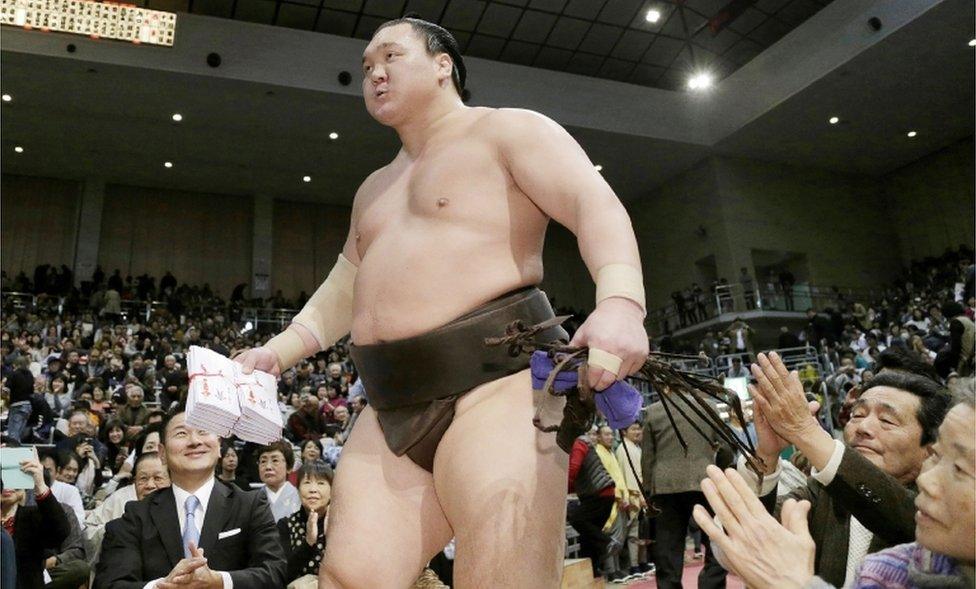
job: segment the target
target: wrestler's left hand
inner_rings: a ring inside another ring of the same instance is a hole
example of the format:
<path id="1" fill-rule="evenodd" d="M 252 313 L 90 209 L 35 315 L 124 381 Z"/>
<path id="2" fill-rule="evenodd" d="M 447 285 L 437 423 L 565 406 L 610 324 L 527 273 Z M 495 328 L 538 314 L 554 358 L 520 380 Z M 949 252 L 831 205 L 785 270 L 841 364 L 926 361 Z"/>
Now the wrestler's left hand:
<path id="1" fill-rule="evenodd" d="M 643 310 L 637 303 L 621 297 L 611 297 L 602 300 L 575 334 L 570 343 L 571 347 L 586 347 L 599 349 L 621 358 L 620 369 L 616 374 L 593 365 L 587 366 L 587 380 L 590 387 L 598 391 L 604 390 L 616 381 L 632 374 L 641 368 L 646 361 L 649 350 L 649 344 L 644 324 Z"/>

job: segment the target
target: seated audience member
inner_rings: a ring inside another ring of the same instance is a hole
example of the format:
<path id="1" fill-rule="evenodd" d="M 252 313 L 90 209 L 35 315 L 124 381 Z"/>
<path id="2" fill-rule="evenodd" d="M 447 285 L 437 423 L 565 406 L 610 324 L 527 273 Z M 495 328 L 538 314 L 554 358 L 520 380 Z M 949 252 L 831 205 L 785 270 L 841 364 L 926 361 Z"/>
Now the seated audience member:
<path id="1" fill-rule="evenodd" d="M 299 458 L 295 461 L 294 468 L 288 473 L 288 481 L 297 487 L 298 485 L 298 473 L 302 465 L 319 460 L 324 460 L 322 453 L 322 448 L 319 440 L 305 440 L 299 446 Z"/>
<path id="2" fill-rule="evenodd" d="M 351 433 L 354 423 L 351 417 L 348 406 L 344 405 L 339 405 L 333 410 L 334 426 L 337 430 L 334 436 L 336 444 L 343 445 Z"/>
<path id="3" fill-rule="evenodd" d="M 126 425 L 126 437 L 129 439 L 135 439 L 147 424 L 149 416 L 149 411 L 143 404 L 144 394 L 143 390 L 137 383 L 127 383 L 125 387 L 126 405 L 119 411 L 118 416 L 122 422 Z"/>
<path id="4" fill-rule="evenodd" d="M 100 505 L 89 513 L 86 519 L 85 535 L 89 547 L 90 559 L 93 565 L 97 560 L 104 535 L 105 524 L 119 518 L 123 515 L 126 504 L 130 501 L 140 501 L 150 493 L 158 489 L 168 487 L 170 483 L 166 469 L 159 456 L 156 452 L 148 452 L 140 455 L 136 460 L 134 470 L 134 480 L 133 484 L 121 488 L 111 495 Z"/>
<path id="5" fill-rule="evenodd" d="M 768 357 L 761 353 L 752 371 L 758 382 L 752 388 L 759 455 L 768 466 L 759 494 L 763 502 L 771 512 L 778 511 L 787 499 L 805 499 L 811 502 L 809 525 L 817 546 L 815 571 L 828 582 L 839 586 L 848 584 L 864 555 L 914 539 L 914 514 L 915 482 L 949 404 L 949 392 L 932 379 L 904 370 L 884 370 L 866 384 L 852 407 L 850 419 L 844 429 L 844 442 L 834 439 L 822 429 L 811 413 L 798 376 L 787 371 L 778 355 L 773 353 Z M 778 477 L 778 456 L 790 443 L 809 460 L 812 472 L 807 484 L 778 499 L 774 491 Z M 739 473 L 758 484 L 757 478 L 739 461 Z"/>
<path id="6" fill-rule="evenodd" d="M 263 447 L 257 451 L 256 456 L 260 480 L 265 484 L 265 490 L 275 522 L 289 516 L 301 508 L 301 502 L 297 489 L 287 481 L 287 475 L 292 469 L 294 462 L 294 454 L 290 444 L 284 441 L 279 441 Z"/>
<path id="7" fill-rule="evenodd" d="M 298 444 L 305 440 L 318 440 L 324 432 L 324 420 L 319 411 L 319 400 L 316 396 L 309 393 L 302 393 L 300 397 L 301 407 L 288 417 L 285 433 L 292 442 Z"/>
<path id="8" fill-rule="evenodd" d="M 301 500 L 301 508 L 296 512 L 278 521 L 277 526 L 288 564 L 287 582 L 291 582 L 303 576 L 310 575 L 317 577 L 319 568 L 323 558 L 326 541 L 326 529 L 334 475 L 332 469 L 322 461 L 317 460 L 304 463 L 298 472 L 298 487 Z"/>
<path id="9" fill-rule="evenodd" d="M 218 479 L 227 484 L 235 485 L 243 490 L 250 490 L 250 485 L 243 477 L 238 474 L 239 459 L 237 451 L 232 444 L 224 442 L 221 446 L 221 454 L 218 462 L 216 475 Z"/>
<path id="10" fill-rule="evenodd" d="M 939 429 L 933 451 L 917 481 L 919 493 L 916 499 L 915 542 L 901 544 L 867 556 L 845 587 L 856 589 L 969 589 L 975 585 L 976 545 L 976 416 L 973 394 L 969 389 L 961 401 L 949 411 Z M 701 527 L 723 551 L 729 567 L 753 589 L 825 589 L 836 586 L 815 575 L 815 553 L 818 548 L 810 534 L 808 519 L 810 502 L 790 500 L 783 504 L 780 524 L 763 510 L 744 479 L 736 472 L 711 469 L 701 485 L 722 527 L 718 526 L 701 506 L 696 506 L 695 517 Z"/>
<path id="11" fill-rule="evenodd" d="M 106 459 L 104 465 L 112 470 L 113 475 L 117 475 L 125 464 L 130 450 L 130 444 L 125 441 L 125 426 L 118 418 L 112 418 L 105 422 L 104 426 L 102 427 L 101 442 L 107 448 Z"/>
<path id="12" fill-rule="evenodd" d="M 57 549 L 44 550 L 44 567 L 50 580 L 44 587 L 50 589 L 75 589 L 87 583 L 91 571 L 87 558 L 83 534 L 79 523 L 75 517 L 67 515 L 70 530 L 68 536 Z"/>
<path id="13" fill-rule="evenodd" d="M 40 455 L 40 460 L 42 465 L 45 469 L 51 482 L 50 486 L 51 490 L 55 497 L 62 505 L 67 513 L 73 513 L 80 525 L 84 528 L 85 516 L 85 512 L 81 495 L 77 487 L 71 484 L 65 483 L 57 479 L 58 466 L 58 462 L 57 454 L 47 452 Z"/>
<path id="14" fill-rule="evenodd" d="M 57 549 L 70 533 L 70 524 L 65 512 L 45 481 L 45 472 L 35 454 L 34 458 L 20 463 L 21 470 L 33 478 L 32 505 L 28 501 L 28 490 L 4 488 L 0 494 L 0 510 L 3 527 L 13 540 L 16 554 L 17 589 L 40 589 L 44 587 L 44 550 Z"/>
<path id="15" fill-rule="evenodd" d="M 129 503 L 122 518 L 108 523 L 95 576 L 94 588 L 143 587 L 152 582 L 169 584 L 186 583 L 190 586 L 235 589 L 259 589 L 284 586 L 286 563 L 265 493 L 245 491 L 215 482 L 214 470 L 219 457 L 219 438 L 211 433 L 188 426 L 185 421 L 185 409 L 178 407 L 163 425 L 160 448 L 169 472 L 171 486 L 154 492 L 143 501 Z"/>

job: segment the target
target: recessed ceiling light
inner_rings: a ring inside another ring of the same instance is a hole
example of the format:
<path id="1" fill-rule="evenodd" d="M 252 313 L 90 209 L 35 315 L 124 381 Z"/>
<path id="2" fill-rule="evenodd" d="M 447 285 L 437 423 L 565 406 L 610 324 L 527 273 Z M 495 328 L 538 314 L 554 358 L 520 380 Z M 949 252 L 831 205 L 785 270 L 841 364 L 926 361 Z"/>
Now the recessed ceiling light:
<path id="1" fill-rule="evenodd" d="M 976 47 L 976 39 L 972 39 L 968 44 L 969 47 Z"/>
<path id="2" fill-rule="evenodd" d="M 311 182 L 311 177 L 307 175 L 302 177 L 303 182 L 307 183 Z"/>
<path id="3" fill-rule="evenodd" d="M 594 166 L 596 171 L 599 172 L 601 172 L 603 168 L 602 165 L 597 164 L 597 165 Z"/>
<path id="4" fill-rule="evenodd" d="M 3 94 L 2 97 L 3 102 L 11 102 L 12 100 L 12 96 L 8 94 Z"/>
<path id="5" fill-rule="evenodd" d="M 711 87 L 713 81 L 711 74 L 704 72 L 692 76 L 688 82 L 688 88 L 692 90 L 703 90 Z"/>
<path id="6" fill-rule="evenodd" d="M 14 151 L 17 153 L 22 153 L 24 152 L 24 148 L 20 146 L 15 146 Z"/>
<path id="7" fill-rule="evenodd" d="M 333 131 L 329 133 L 329 139 L 334 140 L 338 139 L 339 138 L 339 134 L 338 133 Z"/>
<path id="8" fill-rule="evenodd" d="M 661 17 L 661 12 L 655 9 L 651 9 L 647 11 L 645 16 L 645 20 L 650 23 L 655 23 L 659 21 Z"/>
<path id="9" fill-rule="evenodd" d="M 914 138 L 917 134 L 917 132 L 913 130 L 908 132 L 907 135 L 910 138 Z"/>
<path id="10" fill-rule="evenodd" d="M 182 121 L 183 116 L 179 113 L 174 113 L 172 116 L 172 120 L 176 122 L 178 122 Z"/>
<path id="11" fill-rule="evenodd" d="M 173 167 L 173 163 L 168 161 L 167 161 L 162 165 L 167 168 L 171 168 Z"/>
<path id="12" fill-rule="evenodd" d="M 829 123 L 833 125 L 839 123 L 840 119 L 838 117 L 834 116 L 829 118 Z"/>

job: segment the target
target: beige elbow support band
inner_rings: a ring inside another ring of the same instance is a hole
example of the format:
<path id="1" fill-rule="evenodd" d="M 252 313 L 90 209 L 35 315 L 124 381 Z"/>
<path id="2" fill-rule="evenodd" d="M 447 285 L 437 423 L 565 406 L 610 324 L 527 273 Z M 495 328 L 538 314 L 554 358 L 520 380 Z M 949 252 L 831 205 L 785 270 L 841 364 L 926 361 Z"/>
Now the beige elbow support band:
<path id="1" fill-rule="evenodd" d="M 320 352 L 350 332 L 352 323 L 353 287 L 357 269 L 344 255 L 340 254 L 335 265 L 326 279 L 314 293 L 303 308 L 293 319 L 293 324 L 301 325 L 313 336 Z M 307 348 L 300 334 L 294 329 L 287 329 L 265 344 L 278 355 L 281 370 L 289 368 L 308 355 Z"/>
<path id="2" fill-rule="evenodd" d="M 605 265 L 598 270 L 596 278 L 596 305 L 605 299 L 613 297 L 622 297 L 637 303 L 641 308 L 646 316 L 646 310 L 645 293 L 641 271 L 633 266 L 627 264 L 618 263 Z"/>

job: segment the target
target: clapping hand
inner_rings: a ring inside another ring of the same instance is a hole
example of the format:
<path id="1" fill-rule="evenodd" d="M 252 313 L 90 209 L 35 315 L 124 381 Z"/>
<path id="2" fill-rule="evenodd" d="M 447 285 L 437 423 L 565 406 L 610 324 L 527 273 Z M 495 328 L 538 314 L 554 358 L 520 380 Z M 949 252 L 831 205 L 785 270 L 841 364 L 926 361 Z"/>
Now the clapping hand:
<path id="1" fill-rule="evenodd" d="M 730 570 L 741 577 L 749 587 L 756 589 L 801 589 L 813 578 L 815 545 L 808 531 L 807 516 L 811 504 L 807 501 L 786 500 L 781 511 L 782 525 L 771 516 L 743 478 L 734 470 L 723 471 L 711 464 L 706 470 L 708 477 L 702 481 L 701 487 L 722 527 L 716 524 L 706 509 L 700 505 L 695 506 L 693 516 L 698 525 L 723 552 Z"/>
<path id="2" fill-rule="evenodd" d="M 820 406 L 815 402 L 808 402 L 801 382 L 796 371 L 789 372 L 778 355 L 774 352 L 767 356 L 761 352 L 757 357 L 758 362 L 751 367 L 752 373 L 756 380 L 756 386 L 751 389 L 755 403 L 764 420 L 777 435 L 788 443 L 796 444 L 798 440 L 821 429 L 813 414 Z M 757 419 L 757 433 L 761 421 Z"/>
<path id="3" fill-rule="evenodd" d="M 191 542 L 189 546 L 191 557 L 182 559 L 165 578 L 156 584 L 157 589 L 221 589 L 223 585 L 223 579 L 219 574 L 209 569 L 203 550 Z"/>

